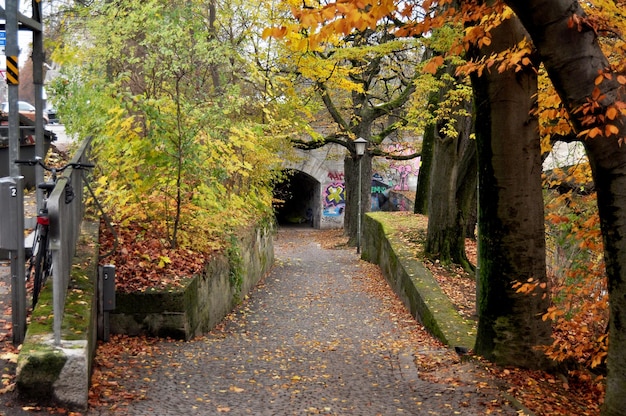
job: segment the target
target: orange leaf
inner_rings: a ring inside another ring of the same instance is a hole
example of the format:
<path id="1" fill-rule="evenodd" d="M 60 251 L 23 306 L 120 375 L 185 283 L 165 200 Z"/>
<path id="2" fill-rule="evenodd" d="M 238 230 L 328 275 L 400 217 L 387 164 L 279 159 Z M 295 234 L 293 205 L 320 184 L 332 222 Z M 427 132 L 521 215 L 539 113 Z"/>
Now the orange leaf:
<path id="1" fill-rule="evenodd" d="M 606 113 L 606 117 L 610 120 L 615 120 L 619 114 L 618 110 L 614 107 L 609 107 Z"/>
<path id="2" fill-rule="evenodd" d="M 441 56 L 434 56 L 424 67 L 423 72 L 428 73 L 434 74 L 436 73 L 438 68 L 443 64 L 444 60 L 445 59 Z"/>
<path id="3" fill-rule="evenodd" d="M 267 39 L 269 37 L 280 38 L 284 37 L 284 36 L 286 32 L 286 27 L 283 26 L 281 27 L 265 28 L 262 33 L 262 37 L 263 39 Z"/>
<path id="4" fill-rule="evenodd" d="M 603 79 L 603 77 L 601 73 L 600 75 L 599 75 L 595 78 L 594 83 L 596 86 L 602 83 Z"/>
<path id="5" fill-rule="evenodd" d="M 593 92 L 592 93 L 592 99 L 597 101 L 600 97 L 601 96 L 601 92 L 598 88 L 594 88 Z"/>
<path id="6" fill-rule="evenodd" d="M 605 127 L 605 136 L 610 136 L 614 134 L 618 134 L 619 132 L 619 130 L 617 126 L 609 124 L 608 123 Z"/>
<path id="7" fill-rule="evenodd" d="M 594 129 L 589 130 L 588 137 L 593 138 L 594 138 L 597 136 L 602 134 L 602 132 L 598 127 L 592 128 Z"/>

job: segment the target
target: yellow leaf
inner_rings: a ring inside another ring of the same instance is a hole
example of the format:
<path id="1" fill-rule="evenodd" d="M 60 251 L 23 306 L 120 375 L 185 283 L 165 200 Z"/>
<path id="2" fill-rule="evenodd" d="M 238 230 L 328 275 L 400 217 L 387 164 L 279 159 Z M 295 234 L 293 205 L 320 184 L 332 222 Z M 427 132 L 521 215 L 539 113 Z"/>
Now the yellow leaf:
<path id="1" fill-rule="evenodd" d="M 7 393 L 15 390 L 16 385 L 15 383 L 11 383 L 4 387 L 5 388 L 0 389 L 0 394 L 5 394 Z"/>
<path id="2" fill-rule="evenodd" d="M 159 256 L 159 260 L 158 267 L 161 268 L 165 267 L 166 264 L 171 264 L 171 259 L 167 256 Z"/>
<path id="3" fill-rule="evenodd" d="M 18 354 L 8 352 L 1 355 L 0 354 L 0 359 L 11 362 L 15 363 L 17 362 Z"/>
<path id="4" fill-rule="evenodd" d="M 280 38 L 284 37 L 286 33 L 286 27 L 282 26 L 283 27 L 279 27 L 265 28 L 262 33 L 262 38 L 265 39 L 270 38 L 268 37 Z"/>

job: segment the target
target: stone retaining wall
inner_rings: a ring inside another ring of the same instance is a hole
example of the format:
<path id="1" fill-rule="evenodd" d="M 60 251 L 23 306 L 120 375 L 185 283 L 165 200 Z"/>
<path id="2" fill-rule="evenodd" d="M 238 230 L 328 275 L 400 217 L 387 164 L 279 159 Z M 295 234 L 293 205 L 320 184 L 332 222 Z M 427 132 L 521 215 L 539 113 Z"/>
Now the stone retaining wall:
<path id="1" fill-rule="evenodd" d="M 399 237 L 399 232 L 386 219 L 392 213 L 375 212 L 364 215 L 362 245 L 362 258 L 378 265 L 393 289 L 398 295 L 412 315 L 417 319 L 435 336 L 447 345 L 454 347 L 473 348 L 475 340 L 476 331 L 473 323 L 459 315 L 451 301 L 443 292 L 429 270 L 416 258 L 414 253 L 410 253 Z"/>
<path id="2" fill-rule="evenodd" d="M 110 314 L 110 333 L 134 335 L 140 334 L 188 340 L 213 328 L 249 292 L 268 271 L 273 263 L 273 232 L 269 229 L 258 229 L 237 239 L 230 254 L 220 255 L 212 259 L 201 275 L 188 279 L 184 287 L 163 291 L 151 290 L 126 294 L 117 294 L 115 311 Z"/>
<path id="3" fill-rule="evenodd" d="M 95 294 L 97 274 L 97 244 L 98 224 L 83 222 L 66 300 L 66 309 L 62 325 L 61 345 L 54 345 L 51 280 L 47 282 L 40 295 L 37 306 L 33 312 L 18 358 L 16 384 L 21 397 L 39 403 L 55 402 L 73 408 L 83 409 L 87 408 L 88 393 L 92 362 L 97 344 L 97 329 L 96 324 L 97 298 Z"/>

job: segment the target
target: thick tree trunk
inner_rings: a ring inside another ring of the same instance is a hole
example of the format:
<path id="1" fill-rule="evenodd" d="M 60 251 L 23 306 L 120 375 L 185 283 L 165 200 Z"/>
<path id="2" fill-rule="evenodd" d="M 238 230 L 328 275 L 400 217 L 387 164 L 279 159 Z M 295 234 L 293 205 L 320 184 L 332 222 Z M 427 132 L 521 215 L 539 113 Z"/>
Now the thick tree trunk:
<path id="1" fill-rule="evenodd" d="M 609 106 L 626 101 L 626 93 L 616 80 L 616 74 L 596 86 L 594 81 L 600 72 L 608 71 L 609 65 L 598 43 L 596 34 L 590 26 L 583 25 L 580 29 L 576 24 L 569 28 L 568 24 L 572 15 L 585 16 L 577 2 L 569 0 L 504 0 L 515 11 L 530 34 L 553 83 L 563 102 L 570 113 L 570 117 L 578 129 L 595 127 L 583 124 L 584 113 L 575 111 L 591 98 L 596 87 L 604 94 L 596 114 L 603 114 Z M 593 172 L 603 236 L 609 295 L 610 315 L 607 390 L 602 414 L 606 416 L 623 415 L 626 408 L 626 192 L 626 146 L 620 144 L 619 138 L 626 138 L 626 117 L 622 112 L 613 124 L 619 128 L 619 134 L 608 137 L 598 137 L 586 140 L 585 144 Z M 600 123 L 595 123 L 596 127 L 605 127 Z"/>
<path id="2" fill-rule="evenodd" d="M 469 144 L 469 139 L 460 137 L 455 139 L 436 139 L 431 175 L 431 187 L 429 201 L 429 218 L 425 251 L 428 257 L 440 260 L 443 264 L 452 262 L 461 265 L 468 270 L 472 269 L 465 254 L 465 221 L 466 217 L 465 208 L 471 209 L 462 198 L 472 199 L 471 190 L 463 188 L 461 184 L 472 186 L 472 179 L 463 177 L 460 171 L 463 153 Z M 473 185 L 477 184 L 474 179 Z M 468 191 L 467 195 L 463 191 Z"/>
<path id="3" fill-rule="evenodd" d="M 415 199 L 414 213 L 426 215 L 428 214 L 428 205 L 430 186 L 430 178 L 433 155 L 436 126 L 430 125 L 425 130 L 422 145 L 420 161 L 420 166 L 418 174 L 418 181 Z M 436 94 L 435 98 L 431 97 L 428 104 L 436 105 L 439 97 Z"/>
<path id="4" fill-rule="evenodd" d="M 476 239 L 477 213 L 477 193 L 478 177 L 476 140 L 469 140 L 467 149 L 465 150 L 459 171 L 459 181 L 457 189 L 457 197 L 459 208 L 459 214 L 462 218 L 457 221 L 464 226 L 464 237 Z"/>
<path id="5" fill-rule="evenodd" d="M 431 181 L 429 201 L 429 217 L 425 253 L 430 258 L 437 259 L 445 263 L 451 262 L 451 250 L 460 231 L 456 227 L 457 212 L 456 205 L 456 187 L 458 172 L 458 157 L 456 150 L 457 138 L 439 137 L 435 141 L 431 172 Z"/>
<path id="6" fill-rule="evenodd" d="M 461 176 L 467 172 L 460 170 L 466 167 L 461 163 L 465 160 L 465 154 L 469 147 L 472 124 L 472 118 L 457 114 L 456 119 L 440 121 L 440 125 L 436 126 L 434 132 L 432 156 L 429 178 L 428 207 L 428 229 L 425 248 L 426 255 L 430 258 L 439 260 L 443 263 L 458 263 L 468 270 L 472 269 L 465 254 L 465 216 L 463 202 L 460 198 L 469 196 L 459 191 L 460 184 L 464 183 L 466 178 Z M 449 85 L 440 89 L 436 102 L 443 101 L 454 86 Z M 454 122 L 457 135 L 453 137 L 445 134 L 446 130 L 442 123 Z M 459 104 L 458 110 L 471 111 L 471 103 L 467 101 Z M 446 71 L 454 72 L 455 67 L 448 67 Z"/>
<path id="7" fill-rule="evenodd" d="M 541 160 L 537 118 L 530 114 L 536 105 L 537 79 L 535 72 L 531 70 L 515 72 L 485 71 L 481 77 L 473 76 L 476 107 L 476 131 L 479 166 L 478 224 L 479 266 L 477 275 L 479 324 L 475 349 L 477 353 L 500 364 L 536 368 L 544 366 L 547 362 L 543 353 L 534 347 L 551 343 L 551 322 L 541 320 L 549 305 L 546 287 L 538 287 L 533 295 L 517 293 L 512 284 L 517 281 L 524 282 L 532 278 L 535 282 L 547 284 L 545 257 L 545 238 L 541 175 Z M 519 42 L 525 33 L 519 21 L 514 18 L 504 22 L 492 32 L 492 44 L 479 52 L 485 56 L 503 50 Z"/>

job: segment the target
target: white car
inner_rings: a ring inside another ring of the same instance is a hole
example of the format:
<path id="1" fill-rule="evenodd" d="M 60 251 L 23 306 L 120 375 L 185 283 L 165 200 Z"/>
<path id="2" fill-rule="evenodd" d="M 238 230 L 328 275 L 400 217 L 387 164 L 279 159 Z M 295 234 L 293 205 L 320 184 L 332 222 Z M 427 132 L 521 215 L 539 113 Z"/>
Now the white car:
<path id="1" fill-rule="evenodd" d="M 29 103 L 24 101 L 18 101 L 19 113 L 23 115 L 31 120 L 35 121 L 35 107 Z M 9 110 L 9 102 L 3 102 L 0 108 L 3 114 L 8 114 Z M 44 112 L 43 119 L 45 124 L 48 124 L 49 122 L 47 115 Z"/>

